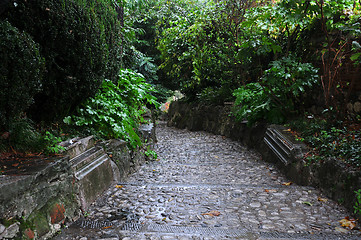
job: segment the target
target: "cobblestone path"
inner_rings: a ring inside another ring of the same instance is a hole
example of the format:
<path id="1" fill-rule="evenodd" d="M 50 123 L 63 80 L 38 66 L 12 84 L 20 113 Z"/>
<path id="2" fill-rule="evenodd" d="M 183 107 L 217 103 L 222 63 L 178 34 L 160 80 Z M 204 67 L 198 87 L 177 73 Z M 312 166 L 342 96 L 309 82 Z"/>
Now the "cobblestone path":
<path id="1" fill-rule="evenodd" d="M 285 185 L 288 181 L 271 165 L 261 161 L 260 156 L 237 143 L 228 139 L 203 132 L 193 132 L 165 127 L 165 123 L 159 123 L 157 131 L 158 144 L 155 149 L 160 159 L 142 166 L 139 171 L 128 177 L 126 181 L 110 188 L 105 195 L 94 204 L 87 217 L 79 220 L 55 239 L 125 239 L 183 239 L 326 239 L 360 239 L 359 232 L 340 233 L 334 229 L 341 226 L 338 221 L 348 216 L 348 212 L 331 200 L 325 200 L 323 195 L 315 188 L 294 185 Z"/>

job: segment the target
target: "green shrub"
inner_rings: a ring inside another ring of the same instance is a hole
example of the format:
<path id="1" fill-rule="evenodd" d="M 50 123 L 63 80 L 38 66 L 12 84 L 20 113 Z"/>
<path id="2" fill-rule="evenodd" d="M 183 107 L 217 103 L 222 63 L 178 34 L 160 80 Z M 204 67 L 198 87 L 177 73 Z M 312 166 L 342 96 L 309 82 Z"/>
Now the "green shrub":
<path id="1" fill-rule="evenodd" d="M 65 118 L 64 123 L 73 124 L 82 128 L 86 128 L 91 133 L 103 138 L 119 138 L 127 141 L 133 148 L 142 144 L 137 130 L 140 123 L 145 122 L 141 115 L 145 112 L 143 107 L 146 103 L 151 104 L 158 105 L 154 96 L 150 95 L 153 90 L 150 84 L 145 83 L 143 76 L 130 70 L 121 70 L 117 84 L 105 78 L 99 91 L 94 98 L 90 98 L 78 111 L 77 115 Z"/>
<path id="2" fill-rule="evenodd" d="M 357 167 L 361 167 L 361 158 L 360 151 L 361 147 L 360 134 L 359 130 L 350 129 L 344 126 L 342 122 L 332 122 L 328 119 L 335 118 L 334 116 L 325 114 L 326 119 L 315 118 L 307 119 L 300 119 L 292 121 L 287 125 L 293 130 L 298 132 L 297 139 L 301 140 L 311 147 L 312 151 L 308 154 L 307 158 L 310 162 L 325 159 L 323 158 L 334 157 L 346 163 Z"/>
<path id="3" fill-rule="evenodd" d="M 42 120 L 49 121 L 61 119 L 87 98 L 95 95 L 105 76 L 111 79 L 116 77 L 110 76 L 118 73 L 120 66 L 120 29 L 116 13 L 110 0 L 85 1 L 81 0 L 68 1 L 44 0 L 32 1 L 20 0 L 3 14 L 13 25 L 22 30 L 28 32 L 41 47 L 41 53 L 46 61 L 46 75 L 43 82 L 43 91 L 35 96 L 35 103 L 31 109 L 31 117 L 38 121 Z"/>
<path id="4" fill-rule="evenodd" d="M 34 95 L 41 89 L 41 80 L 44 69 L 44 62 L 40 55 L 38 46 L 31 38 L 28 34 L 21 32 L 6 21 L 0 21 L 0 57 L 1 61 L 0 70 L 0 130 L 8 131 L 9 124 L 32 104 Z"/>
<path id="5" fill-rule="evenodd" d="M 307 89 L 316 84 L 318 79 L 317 70 L 309 63 L 301 63 L 294 56 L 289 56 L 276 61 L 271 62 L 269 69 L 265 71 L 259 83 L 251 83 L 244 86 L 235 91 L 236 101 L 235 114 L 239 120 L 247 119 L 251 125 L 252 124 L 260 120 L 266 120 L 271 123 L 282 123 L 289 117 L 296 114 L 302 104 L 302 95 Z"/>
<path id="6" fill-rule="evenodd" d="M 0 152 L 9 151 L 10 147 L 17 152 L 37 152 L 41 151 L 45 147 L 44 143 L 43 138 L 39 132 L 35 129 L 32 121 L 28 119 L 24 118 L 15 118 L 9 125 L 7 130 L 9 134 L 8 138 L 0 138 Z"/>

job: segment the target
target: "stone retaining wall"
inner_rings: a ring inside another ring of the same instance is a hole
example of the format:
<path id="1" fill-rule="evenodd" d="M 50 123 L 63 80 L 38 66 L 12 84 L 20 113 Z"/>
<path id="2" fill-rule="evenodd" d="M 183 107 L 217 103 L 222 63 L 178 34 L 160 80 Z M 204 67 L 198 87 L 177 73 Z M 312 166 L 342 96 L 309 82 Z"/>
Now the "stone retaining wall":
<path id="1" fill-rule="evenodd" d="M 321 189 L 328 197 L 341 203 L 353 213 L 353 207 L 356 200 L 354 191 L 361 188 L 361 171 L 347 166 L 341 162 L 331 158 L 308 166 L 303 159 L 299 157 L 290 164 L 286 165 L 280 161 L 263 141 L 268 125 L 264 124 L 260 124 L 251 128 L 247 127 L 246 123 L 237 122 L 231 114 L 231 106 L 212 106 L 195 103 L 188 103 L 177 101 L 171 104 L 168 113 L 168 126 L 174 126 L 178 128 L 186 128 L 192 131 L 199 131 L 201 130 L 228 137 L 234 140 L 239 141 L 249 147 L 257 150 L 262 156 L 263 160 L 276 164 L 291 181 L 303 185 L 310 185 Z M 361 218 L 361 216 L 356 217 Z"/>
<path id="2" fill-rule="evenodd" d="M 88 166 L 92 164 L 93 159 L 86 159 L 83 164 L 87 170 L 81 178 L 77 175 L 79 170 L 74 164 L 74 159 L 81 156 L 94 147 L 95 141 L 91 136 L 87 138 L 72 140 L 68 143 L 64 142 L 69 153 L 64 157 L 53 159 L 43 167 L 19 176 L 0 176 L 0 239 L 48 239 L 56 234 L 66 222 L 74 221 L 86 212 L 86 208 L 112 184 L 115 184 L 142 165 L 147 159 L 144 153 L 144 149 L 130 150 L 125 141 L 113 140 L 97 144 L 96 150 L 104 148 L 105 152 L 101 150 L 105 155 L 102 162 L 97 162 L 91 170 Z M 151 149 L 155 139 L 155 131 L 152 125 L 140 130 L 147 149 Z"/>

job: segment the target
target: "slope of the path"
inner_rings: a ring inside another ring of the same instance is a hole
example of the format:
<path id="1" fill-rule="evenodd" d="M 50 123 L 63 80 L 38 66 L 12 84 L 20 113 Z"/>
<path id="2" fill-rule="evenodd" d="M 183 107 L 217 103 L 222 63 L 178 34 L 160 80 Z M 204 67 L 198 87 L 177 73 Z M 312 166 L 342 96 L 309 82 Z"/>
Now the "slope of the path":
<path id="1" fill-rule="evenodd" d="M 57 239 L 216 239 L 358 239 L 361 235 L 357 232 L 341 233 L 339 221 L 349 214 L 335 202 L 328 200 L 316 189 L 291 184 L 270 165 L 261 161 L 259 155 L 228 139 L 202 132 L 193 132 L 165 127 L 164 123 L 159 123 L 157 131 L 157 137 L 159 141 L 156 146 L 158 160 L 145 165 L 123 182 L 111 188 L 92 208 L 85 218 L 78 221 L 60 235 Z"/>

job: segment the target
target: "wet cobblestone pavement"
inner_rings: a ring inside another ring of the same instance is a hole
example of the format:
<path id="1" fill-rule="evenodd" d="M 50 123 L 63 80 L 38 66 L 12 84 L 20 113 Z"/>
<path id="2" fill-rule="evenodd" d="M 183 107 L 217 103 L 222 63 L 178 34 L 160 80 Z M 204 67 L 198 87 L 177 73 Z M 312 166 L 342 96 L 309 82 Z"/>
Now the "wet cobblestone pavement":
<path id="1" fill-rule="evenodd" d="M 254 152 L 248 150 L 237 142 L 228 139 L 203 132 L 193 132 L 165 127 L 165 123 L 159 123 L 157 131 L 158 142 L 155 149 L 158 155 L 158 161 L 151 162 L 143 166 L 135 173 L 129 176 L 126 181 L 112 187 L 94 204 L 85 218 L 80 219 L 62 232 L 56 239 L 76 239 L 83 240 L 94 239 L 123 240 L 136 239 L 182 240 L 191 239 L 337 239 L 361 239 L 360 231 L 344 233 L 334 230 L 340 227 L 339 221 L 350 214 L 346 210 L 331 200 L 327 200 L 319 191 L 313 188 L 293 184 L 287 185 L 288 181 L 271 165 L 261 161 L 260 156 Z"/>

